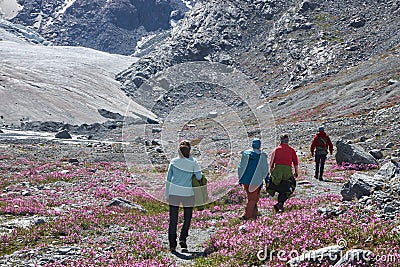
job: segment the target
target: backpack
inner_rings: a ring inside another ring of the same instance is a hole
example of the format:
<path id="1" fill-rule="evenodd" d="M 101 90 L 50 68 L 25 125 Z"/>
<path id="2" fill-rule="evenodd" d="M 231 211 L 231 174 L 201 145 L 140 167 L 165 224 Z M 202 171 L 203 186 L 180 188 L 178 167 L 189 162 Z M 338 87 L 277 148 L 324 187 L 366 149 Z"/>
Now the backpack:
<path id="1" fill-rule="evenodd" d="M 319 137 L 317 140 L 316 153 L 319 154 L 328 154 L 328 139 L 325 137 Z"/>

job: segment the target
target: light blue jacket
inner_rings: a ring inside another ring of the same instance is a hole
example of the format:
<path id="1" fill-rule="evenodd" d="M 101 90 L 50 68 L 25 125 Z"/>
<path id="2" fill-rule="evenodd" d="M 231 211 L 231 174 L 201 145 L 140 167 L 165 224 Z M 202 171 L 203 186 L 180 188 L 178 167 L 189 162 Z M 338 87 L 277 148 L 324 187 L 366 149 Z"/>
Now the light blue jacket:
<path id="1" fill-rule="evenodd" d="M 195 174 L 197 180 L 201 180 L 202 174 L 199 165 L 196 159 L 191 157 L 187 158 L 179 157 L 172 159 L 171 163 L 170 163 L 166 179 L 166 198 L 168 199 L 170 195 L 181 196 L 194 196 L 194 192 L 192 186 L 192 175 Z"/>
<path id="2" fill-rule="evenodd" d="M 242 152 L 242 156 L 238 168 L 239 183 L 242 184 L 250 185 L 249 190 L 251 192 L 255 190 L 262 185 L 264 180 L 268 176 L 269 168 L 267 156 L 265 153 L 258 149 L 253 149 L 251 150 L 247 150 Z"/>

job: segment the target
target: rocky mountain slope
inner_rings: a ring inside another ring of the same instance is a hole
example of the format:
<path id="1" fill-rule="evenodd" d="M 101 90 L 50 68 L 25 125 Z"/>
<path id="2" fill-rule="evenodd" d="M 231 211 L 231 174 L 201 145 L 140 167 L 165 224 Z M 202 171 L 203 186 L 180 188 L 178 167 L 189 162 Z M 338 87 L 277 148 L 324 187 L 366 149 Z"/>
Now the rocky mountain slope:
<path id="1" fill-rule="evenodd" d="M 82 46 L 108 52 L 128 55 L 133 53 L 137 42 L 143 37 L 151 33 L 163 32 L 171 28 L 171 24 L 181 19 L 195 1 L 167 0 L 129 0 L 117 1 L 95 0 L 48 0 L 40 1 L 32 0 L 14 1 L 13 8 L 20 7 L 18 11 L 11 20 L 14 23 L 32 27 L 49 41 L 57 45 Z M 9 4 L 1 3 L 5 8 L 10 9 Z"/>
<path id="2" fill-rule="evenodd" d="M 239 68 L 257 81 L 266 95 L 279 91 L 290 90 L 317 81 L 322 78 L 331 75 L 396 47 L 399 43 L 399 23 L 400 4 L 396 1 L 355 1 L 351 3 L 347 1 L 280 1 L 276 0 L 266 1 L 200 1 L 192 12 L 172 31 L 170 39 L 150 55 L 144 58 L 120 75 L 122 81 L 133 81 L 136 76 L 146 78 L 172 65 L 188 61 L 204 60 L 232 65 Z M 134 90 L 135 85 L 125 87 L 127 91 Z"/>
<path id="3" fill-rule="evenodd" d="M 140 94 L 138 88 L 154 77 L 174 66 L 192 61 L 215 62 L 231 66 L 250 77 L 262 92 L 266 103 L 270 103 L 279 131 L 288 131 L 306 143 L 319 124 L 327 124 L 335 138 L 351 140 L 362 137 L 369 140 L 381 140 L 371 146 L 383 146 L 386 138 L 399 144 L 398 113 L 399 109 L 400 73 L 399 57 L 400 47 L 400 4 L 396 1 L 284 1 L 275 0 L 263 1 L 214 0 L 212 1 L 200 1 L 192 11 L 172 30 L 170 38 L 155 50 L 118 75 L 117 79 L 123 83 L 123 88 L 127 94 L 140 99 Z M 144 102 L 163 103 L 159 92 L 152 97 L 147 94 L 142 97 Z M 178 94 L 174 100 L 174 104 L 184 101 L 188 94 Z M 158 116 L 165 116 L 171 108 L 168 102 L 163 111 L 160 107 Z M 195 90 L 188 86 L 186 90 Z"/>

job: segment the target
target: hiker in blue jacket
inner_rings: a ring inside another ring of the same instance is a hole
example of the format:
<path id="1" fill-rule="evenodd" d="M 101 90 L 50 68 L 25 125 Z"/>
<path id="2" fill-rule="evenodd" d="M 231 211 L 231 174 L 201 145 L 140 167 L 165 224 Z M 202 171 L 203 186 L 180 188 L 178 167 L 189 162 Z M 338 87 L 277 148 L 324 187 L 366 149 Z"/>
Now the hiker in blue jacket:
<path id="1" fill-rule="evenodd" d="M 178 150 L 179 156 L 171 160 L 166 179 L 166 191 L 165 193 L 166 199 L 169 204 L 169 213 L 170 219 L 168 233 L 169 244 L 171 252 L 175 252 L 177 245 L 177 230 L 179 207 L 182 203 L 184 210 L 184 219 L 179 240 L 179 245 L 183 250 L 187 249 L 186 240 L 188 236 L 192 217 L 192 213 L 195 202 L 194 192 L 192 186 L 192 176 L 195 175 L 196 179 L 200 181 L 202 177 L 202 174 L 200 168 L 196 159 L 190 156 L 191 144 L 187 141 L 181 141 Z"/>
<path id="2" fill-rule="evenodd" d="M 242 153 L 241 159 L 238 168 L 239 184 L 243 185 L 243 187 L 247 195 L 247 202 L 244 214 L 241 218 L 245 220 L 257 218 L 258 210 L 257 204 L 259 200 L 261 188 L 263 184 L 263 180 L 267 177 L 269 170 L 268 162 L 266 153 L 265 153 L 260 150 L 261 146 L 261 140 L 257 138 L 252 140 L 252 149 L 244 151 Z"/>

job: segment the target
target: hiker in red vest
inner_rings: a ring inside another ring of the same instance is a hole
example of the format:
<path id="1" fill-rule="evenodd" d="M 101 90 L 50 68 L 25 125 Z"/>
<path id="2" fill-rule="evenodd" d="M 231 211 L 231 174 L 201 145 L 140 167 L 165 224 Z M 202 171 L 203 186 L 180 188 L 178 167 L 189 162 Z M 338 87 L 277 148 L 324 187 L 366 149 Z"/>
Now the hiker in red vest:
<path id="1" fill-rule="evenodd" d="M 315 135 L 310 148 L 312 157 L 315 153 L 315 178 L 321 180 L 319 181 L 323 181 L 323 175 L 324 167 L 328 152 L 328 148 L 330 153 L 332 156 L 333 150 L 333 145 L 329 137 L 325 132 L 324 130 L 324 126 L 320 126 L 318 129 L 318 133 Z"/>

